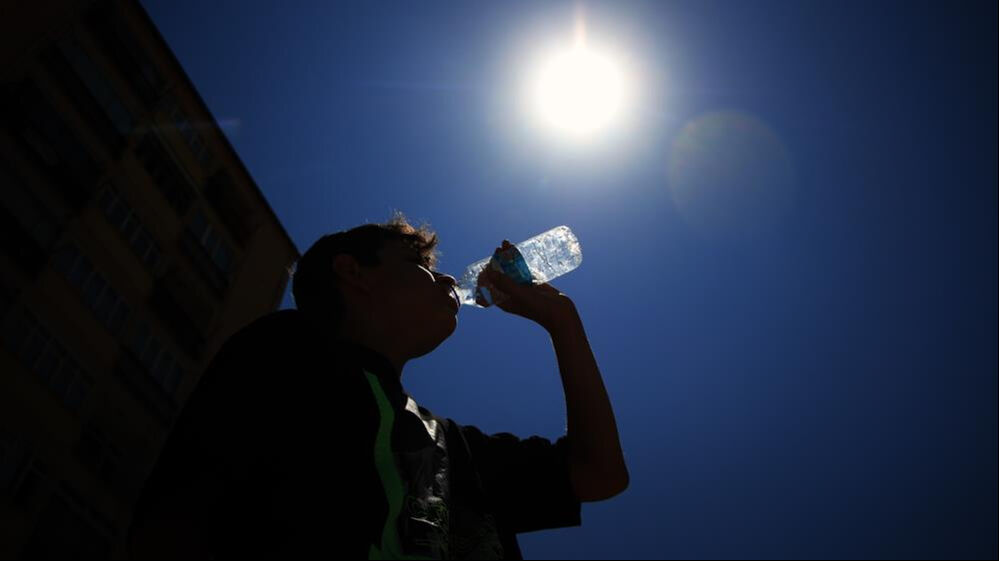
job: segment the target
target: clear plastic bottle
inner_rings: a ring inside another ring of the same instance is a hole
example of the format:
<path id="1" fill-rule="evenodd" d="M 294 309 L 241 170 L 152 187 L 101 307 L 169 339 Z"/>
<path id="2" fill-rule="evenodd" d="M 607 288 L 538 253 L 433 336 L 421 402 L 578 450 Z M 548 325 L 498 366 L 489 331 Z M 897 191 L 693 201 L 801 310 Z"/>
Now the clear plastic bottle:
<path id="1" fill-rule="evenodd" d="M 493 304 L 493 296 L 486 287 L 478 287 L 478 277 L 487 265 L 506 274 L 521 284 L 534 284 L 545 283 L 578 267 L 583 259 L 578 239 L 568 226 L 562 225 L 517 244 L 506 250 L 497 250 L 494 255 L 469 265 L 459 279 L 456 291 L 462 304 L 483 307 L 478 303 L 477 299 Z"/>

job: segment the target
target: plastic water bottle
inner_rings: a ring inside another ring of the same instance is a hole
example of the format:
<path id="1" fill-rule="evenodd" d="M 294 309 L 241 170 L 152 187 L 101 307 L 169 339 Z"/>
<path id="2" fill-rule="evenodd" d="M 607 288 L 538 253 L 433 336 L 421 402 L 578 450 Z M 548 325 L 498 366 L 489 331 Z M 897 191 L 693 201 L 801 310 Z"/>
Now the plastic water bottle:
<path id="1" fill-rule="evenodd" d="M 547 282 L 568 272 L 579 266 L 582 260 L 581 248 L 578 239 L 568 226 L 562 225 L 517 244 L 505 250 L 497 250 L 494 255 L 469 265 L 459 279 L 456 291 L 462 304 L 483 307 L 476 300 L 484 300 L 490 304 L 494 304 L 494 297 L 486 286 L 478 286 L 478 279 L 481 272 L 488 266 L 509 276 L 521 284 L 539 284 Z"/>

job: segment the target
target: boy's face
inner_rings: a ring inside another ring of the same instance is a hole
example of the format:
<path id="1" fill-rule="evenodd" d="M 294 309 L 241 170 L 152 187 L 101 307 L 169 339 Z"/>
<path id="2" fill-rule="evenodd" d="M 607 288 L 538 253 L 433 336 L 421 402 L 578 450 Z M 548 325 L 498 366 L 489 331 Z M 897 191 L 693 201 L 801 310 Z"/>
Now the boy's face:
<path id="1" fill-rule="evenodd" d="M 456 328 L 459 305 L 454 289 L 456 282 L 452 276 L 430 270 L 424 266 L 418 252 L 400 241 L 389 241 L 380 251 L 381 265 L 369 270 L 369 282 L 371 314 L 377 333 L 405 357 L 414 358 L 429 353 L 450 336 Z"/>

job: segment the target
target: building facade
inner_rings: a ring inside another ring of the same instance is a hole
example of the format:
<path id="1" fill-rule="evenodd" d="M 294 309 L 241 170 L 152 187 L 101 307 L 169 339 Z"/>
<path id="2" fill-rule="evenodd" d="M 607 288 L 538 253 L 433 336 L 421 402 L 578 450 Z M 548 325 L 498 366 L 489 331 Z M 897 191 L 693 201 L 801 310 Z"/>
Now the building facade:
<path id="1" fill-rule="evenodd" d="M 6 4 L 0 21 L 0 365 L 0 557 L 114 558 L 124 555 L 123 543 L 133 504 L 182 406 L 220 344 L 238 328 L 279 306 L 298 251 L 160 34 L 138 2 L 35 1 Z"/>

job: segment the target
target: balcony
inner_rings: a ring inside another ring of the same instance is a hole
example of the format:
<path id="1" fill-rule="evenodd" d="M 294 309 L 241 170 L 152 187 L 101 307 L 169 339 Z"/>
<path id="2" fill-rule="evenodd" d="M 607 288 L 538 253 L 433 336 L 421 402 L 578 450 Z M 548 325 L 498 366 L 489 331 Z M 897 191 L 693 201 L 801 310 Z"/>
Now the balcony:
<path id="1" fill-rule="evenodd" d="M 141 163 L 156 187 L 176 212 L 178 216 L 184 216 L 193 201 L 197 196 L 192 180 L 173 158 L 155 135 L 150 133 L 143 137 L 135 152 L 137 158 Z"/>
<path id="2" fill-rule="evenodd" d="M 162 94 L 165 84 L 155 66 L 146 54 L 147 50 L 140 45 L 119 12 L 120 8 L 116 3 L 100 2 L 86 15 L 87 28 L 101 46 L 103 52 L 110 60 L 117 71 L 147 108 L 151 109 Z"/>
<path id="3" fill-rule="evenodd" d="M 145 405 L 164 426 L 171 427 L 179 409 L 178 405 L 172 396 L 168 395 L 162 388 L 149 374 L 146 368 L 130 349 L 123 346 L 120 351 L 119 358 L 114 371 L 119 380 Z"/>
<path id="4" fill-rule="evenodd" d="M 201 357 L 206 343 L 207 334 L 211 326 L 215 313 L 213 306 L 203 297 L 195 284 L 191 282 L 181 271 L 175 269 L 156 281 L 150 300 L 152 307 L 159 317 L 166 323 L 178 344 L 192 357 L 196 359 Z"/>
<path id="5" fill-rule="evenodd" d="M 231 282 L 230 274 L 221 270 L 206 248 L 191 229 L 186 229 L 181 238 L 181 245 L 184 252 L 192 260 L 194 267 L 205 281 L 212 289 L 217 298 L 222 299 Z"/>
<path id="6" fill-rule="evenodd" d="M 22 227 L 20 221 L 9 213 L 5 207 L 0 206 L 0 250 L 9 256 L 22 270 L 29 278 L 34 278 L 44 266 L 47 260 L 47 251 L 34 238 L 31 234 Z"/>
<path id="7" fill-rule="evenodd" d="M 0 86 L 0 119 L 16 140 L 25 158 L 33 164 L 61 194 L 72 208 L 79 209 L 88 201 L 96 190 L 100 170 L 88 149 L 73 132 L 55 109 L 46 100 L 37 86 L 29 81 L 20 84 Z"/>
<path id="8" fill-rule="evenodd" d="M 119 158 L 125 146 L 125 134 L 131 130 L 130 117 L 120 124 L 124 130 L 119 130 L 105 108 L 95 97 L 94 91 L 100 88 L 107 96 L 105 103 L 123 111 L 123 105 L 115 98 L 111 88 L 93 68 L 93 63 L 76 43 L 65 42 L 59 46 L 54 45 L 45 50 L 42 56 L 43 66 L 58 82 L 67 98 L 71 100 L 75 108 L 88 124 L 91 130 L 101 141 L 115 160 Z M 74 56 L 77 68 L 67 59 L 67 54 Z M 79 73 L 89 70 L 85 77 Z"/>
<path id="9" fill-rule="evenodd" d="M 82 431 L 79 439 L 73 449 L 76 459 L 97 478 L 115 495 L 129 504 L 137 498 L 142 483 L 143 475 L 135 458 L 135 450 L 118 446 L 110 437 L 110 432 L 92 421 Z"/>
<path id="10" fill-rule="evenodd" d="M 219 171 L 209 179 L 204 189 L 205 196 L 216 211 L 235 240 L 243 248 L 259 226 L 259 220 L 250 203 L 240 191 L 230 175 L 223 171 Z"/>

